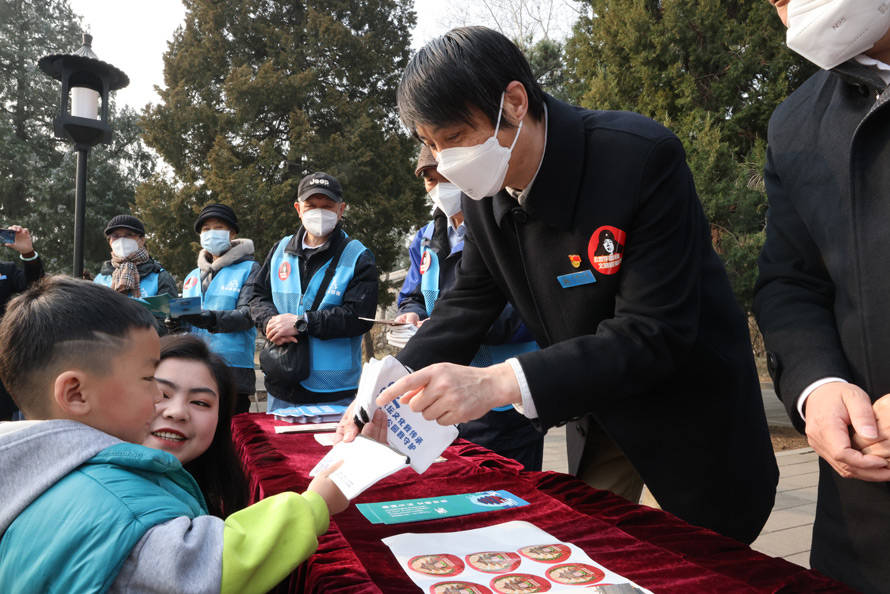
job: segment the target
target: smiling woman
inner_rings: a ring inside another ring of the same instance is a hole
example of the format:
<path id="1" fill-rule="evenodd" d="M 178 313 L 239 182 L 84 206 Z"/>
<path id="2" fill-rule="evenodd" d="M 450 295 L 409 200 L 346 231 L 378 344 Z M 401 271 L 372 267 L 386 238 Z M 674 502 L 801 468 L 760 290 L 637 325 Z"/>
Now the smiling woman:
<path id="1" fill-rule="evenodd" d="M 143 445 L 167 451 L 175 456 L 194 477 L 200 486 L 212 514 L 223 517 L 246 506 L 246 485 L 240 465 L 232 449 L 230 429 L 232 402 L 235 396 L 234 385 L 225 362 L 210 351 L 201 339 L 191 335 L 172 335 L 161 338 L 161 360 L 155 373 L 155 379 L 163 395 L 149 434 Z"/>

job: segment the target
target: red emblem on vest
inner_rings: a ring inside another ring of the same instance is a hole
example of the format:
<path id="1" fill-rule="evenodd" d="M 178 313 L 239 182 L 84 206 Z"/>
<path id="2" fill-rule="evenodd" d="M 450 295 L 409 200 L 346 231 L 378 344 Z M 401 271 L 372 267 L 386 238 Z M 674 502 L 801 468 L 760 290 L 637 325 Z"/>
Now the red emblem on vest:
<path id="1" fill-rule="evenodd" d="M 283 281 L 287 279 L 290 275 L 291 269 L 289 262 L 286 261 L 281 263 L 278 270 L 278 275 L 279 279 Z"/>
<path id="2" fill-rule="evenodd" d="M 613 226 L 601 226 L 592 233 L 588 246 L 588 257 L 593 268 L 601 274 L 610 275 L 617 273 L 621 266 L 626 236 L 625 232 Z"/>
<path id="3" fill-rule="evenodd" d="M 197 281 L 197 276 L 191 276 L 185 280 L 184 289 L 186 290 L 190 289 L 196 285 Z"/>
<path id="4" fill-rule="evenodd" d="M 431 255 L 429 250 L 425 250 L 423 254 L 420 266 L 420 273 L 423 274 L 428 270 L 431 264 Z"/>

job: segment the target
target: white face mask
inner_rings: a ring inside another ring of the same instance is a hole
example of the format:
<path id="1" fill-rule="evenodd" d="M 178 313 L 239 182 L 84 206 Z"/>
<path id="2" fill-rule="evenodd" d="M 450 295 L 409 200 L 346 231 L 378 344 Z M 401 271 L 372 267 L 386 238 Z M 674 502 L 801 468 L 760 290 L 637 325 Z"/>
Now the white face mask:
<path id="1" fill-rule="evenodd" d="M 200 245 L 208 252 L 216 256 L 221 255 L 231 247 L 230 232 L 225 229 L 211 229 L 200 232 Z"/>
<path id="2" fill-rule="evenodd" d="M 890 0 L 791 0 L 788 6 L 788 27 L 786 41 L 788 47 L 808 60 L 824 69 L 831 69 L 871 48 L 890 29 Z"/>
<path id="3" fill-rule="evenodd" d="M 439 153 L 437 171 L 456 185 L 467 195 L 475 201 L 495 194 L 502 189 L 511 154 L 522 128 L 521 120 L 511 147 L 502 147 L 497 139 L 504 97 L 502 92 L 498 117 L 494 134 L 482 144 L 466 147 L 456 147 L 445 149 Z"/>
<path id="4" fill-rule="evenodd" d="M 112 240 L 111 245 L 112 253 L 119 258 L 126 258 L 139 249 L 139 245 L 136 239 L 125 237 Z"/>
<path id="5" fill-rule="evenodd" d="M 317 237 L 325 237 L 331 233 L 336 226 L 339 220 L 338 214 L 333 211 L 321 208 L 313 208 L 302 213 L 302 224 L 309 233 Z"/>
<path id="6" fill-rule="evenodd" d="M 461 189 L 451 183 L 445 182 L 440 182 L 429 192 L 429 196 L 437 208 L 438 208 L 449 218 L 461 212 Z"/>

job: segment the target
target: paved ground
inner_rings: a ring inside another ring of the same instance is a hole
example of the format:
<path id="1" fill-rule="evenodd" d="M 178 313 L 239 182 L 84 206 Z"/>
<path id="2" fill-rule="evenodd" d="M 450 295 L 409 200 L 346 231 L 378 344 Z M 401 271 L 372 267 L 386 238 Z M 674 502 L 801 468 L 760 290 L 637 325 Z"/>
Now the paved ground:
<path id="1" fill-rule="evenodd" d="M 775 505 L 761 535 L 752 545 L 754 549 L 771 556 L 777 556 L 802 566 L 809 567 L 809 549 L 815 510 L 818 469 L 817 457 L 810 447 L 777 453 L 780 475 Z M 543 469 L 567 473 L 567 462 L 565 444 L 565 426 L 549 430 L 545 440 L 543 462 Z M 768 423 L 772 426 L 791 426 L 785 411 L 769 385 L 763 386 L 764 404 Z M 265 410 L 265 394 L 260 407 L 255 402 L 251 411 Z M 261 375 L 258 371 L 258 391 L 263 389 Z"/>

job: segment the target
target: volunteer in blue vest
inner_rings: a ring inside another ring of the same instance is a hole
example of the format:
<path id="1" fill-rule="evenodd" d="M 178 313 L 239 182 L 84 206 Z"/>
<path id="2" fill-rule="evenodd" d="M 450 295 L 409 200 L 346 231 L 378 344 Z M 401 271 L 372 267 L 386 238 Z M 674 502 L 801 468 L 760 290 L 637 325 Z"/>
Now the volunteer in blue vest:
<path id="1" fill-rule="evenodd" d="M 415 174 L 423 179 L 425 188 L 436 207 L 432 221 L 419 230 L 409 248 L 410 267 L 398 297 L 398 315 L 395 321 L 411 323 L 419 327 L 433 313 L 436 299 L 453 286 L 463 250 L 465 228 L 461 206 L 461 190 L 438 173 L 436 160 L 428 146 L 422 145 Z M 521 462 L 527 470 L 541 470 L 544 433 L 535 428 L 530 421 L 511 406 L 495 408 L 480 418 L 459 425 L 460 437 L 491 449 L 497 453 Z M 508 303 L 490 328 L 472 362 L 471 366 L 484 367 L 503 362 L 509 358 L 539 348 L 512 305 Z"/>
<path id="2" fill-rule="evenodd" d="M 200 314 L 180 316 L 179 320 L 191 327 L 191 332 L 203 338 L 213 352 L 221 356 L 226 362 L 236 383 L 237 398 L 233 408 L 235 413 L 248 412 L 250 405 L 250 395 L 255 393 L 256 378 L 254 368 L 256 330 L 249 311 L 247 279 L 260 268 L 254 258 L 254 245 L 251 239 L 238 237 L 239 227 L 235 212 L 225 204 L 209 204 L 202 209 L 195 223 L 195 230 L 199 235 L 201 248 L 197 260 L 197 267 L 184 279 L 182 297 L 202 297 L 202 310 Z"/>
<path id="3" fill-rule="evenodd" d="M 105 229 L 105 234 L 111 249 L 111 259 L 104 262 L 94 281 L 131 297 L 146 297 L 167 294 L 174 298 L 178 293 L 174 278 L 157 261 L 151 258 L 145 246 L 145 229 L 142 221 L 131 215 L 119 214 L 110 220 Z M 166 334 L 167 330 L 162 320 L 158 318 L 156 326 L 159 334 Z"/>
<path id="4" fill-rule="evenodd" d="M 305 380 L 289 382 L 270 382 L 266 368 L 267 412 L 296 405 L 322 402 L 348 404 L 354 396 L 362 366 L 361 337 L 372 326 L 358 317 L 373 318 L 376 312 L 378 280 L 373 254 L 357 240 L 349 238 L 340 225 L 346 205 L 337 178 L 319 171 L 301 179 L 294 204 L 303 225 L 295 234 L 286 236 L 272 247 L 261 269 L 249 281 L 251 314 L 256 325 L 272 343 L 283 345 L 289 342 L 308 341 L 311 370 Z M 326 288 L 322 287 L 330 264 L 335 260 L 336 264 Z M 312 308 L 321 287 L 323 296 L 317 308 Z"/>

